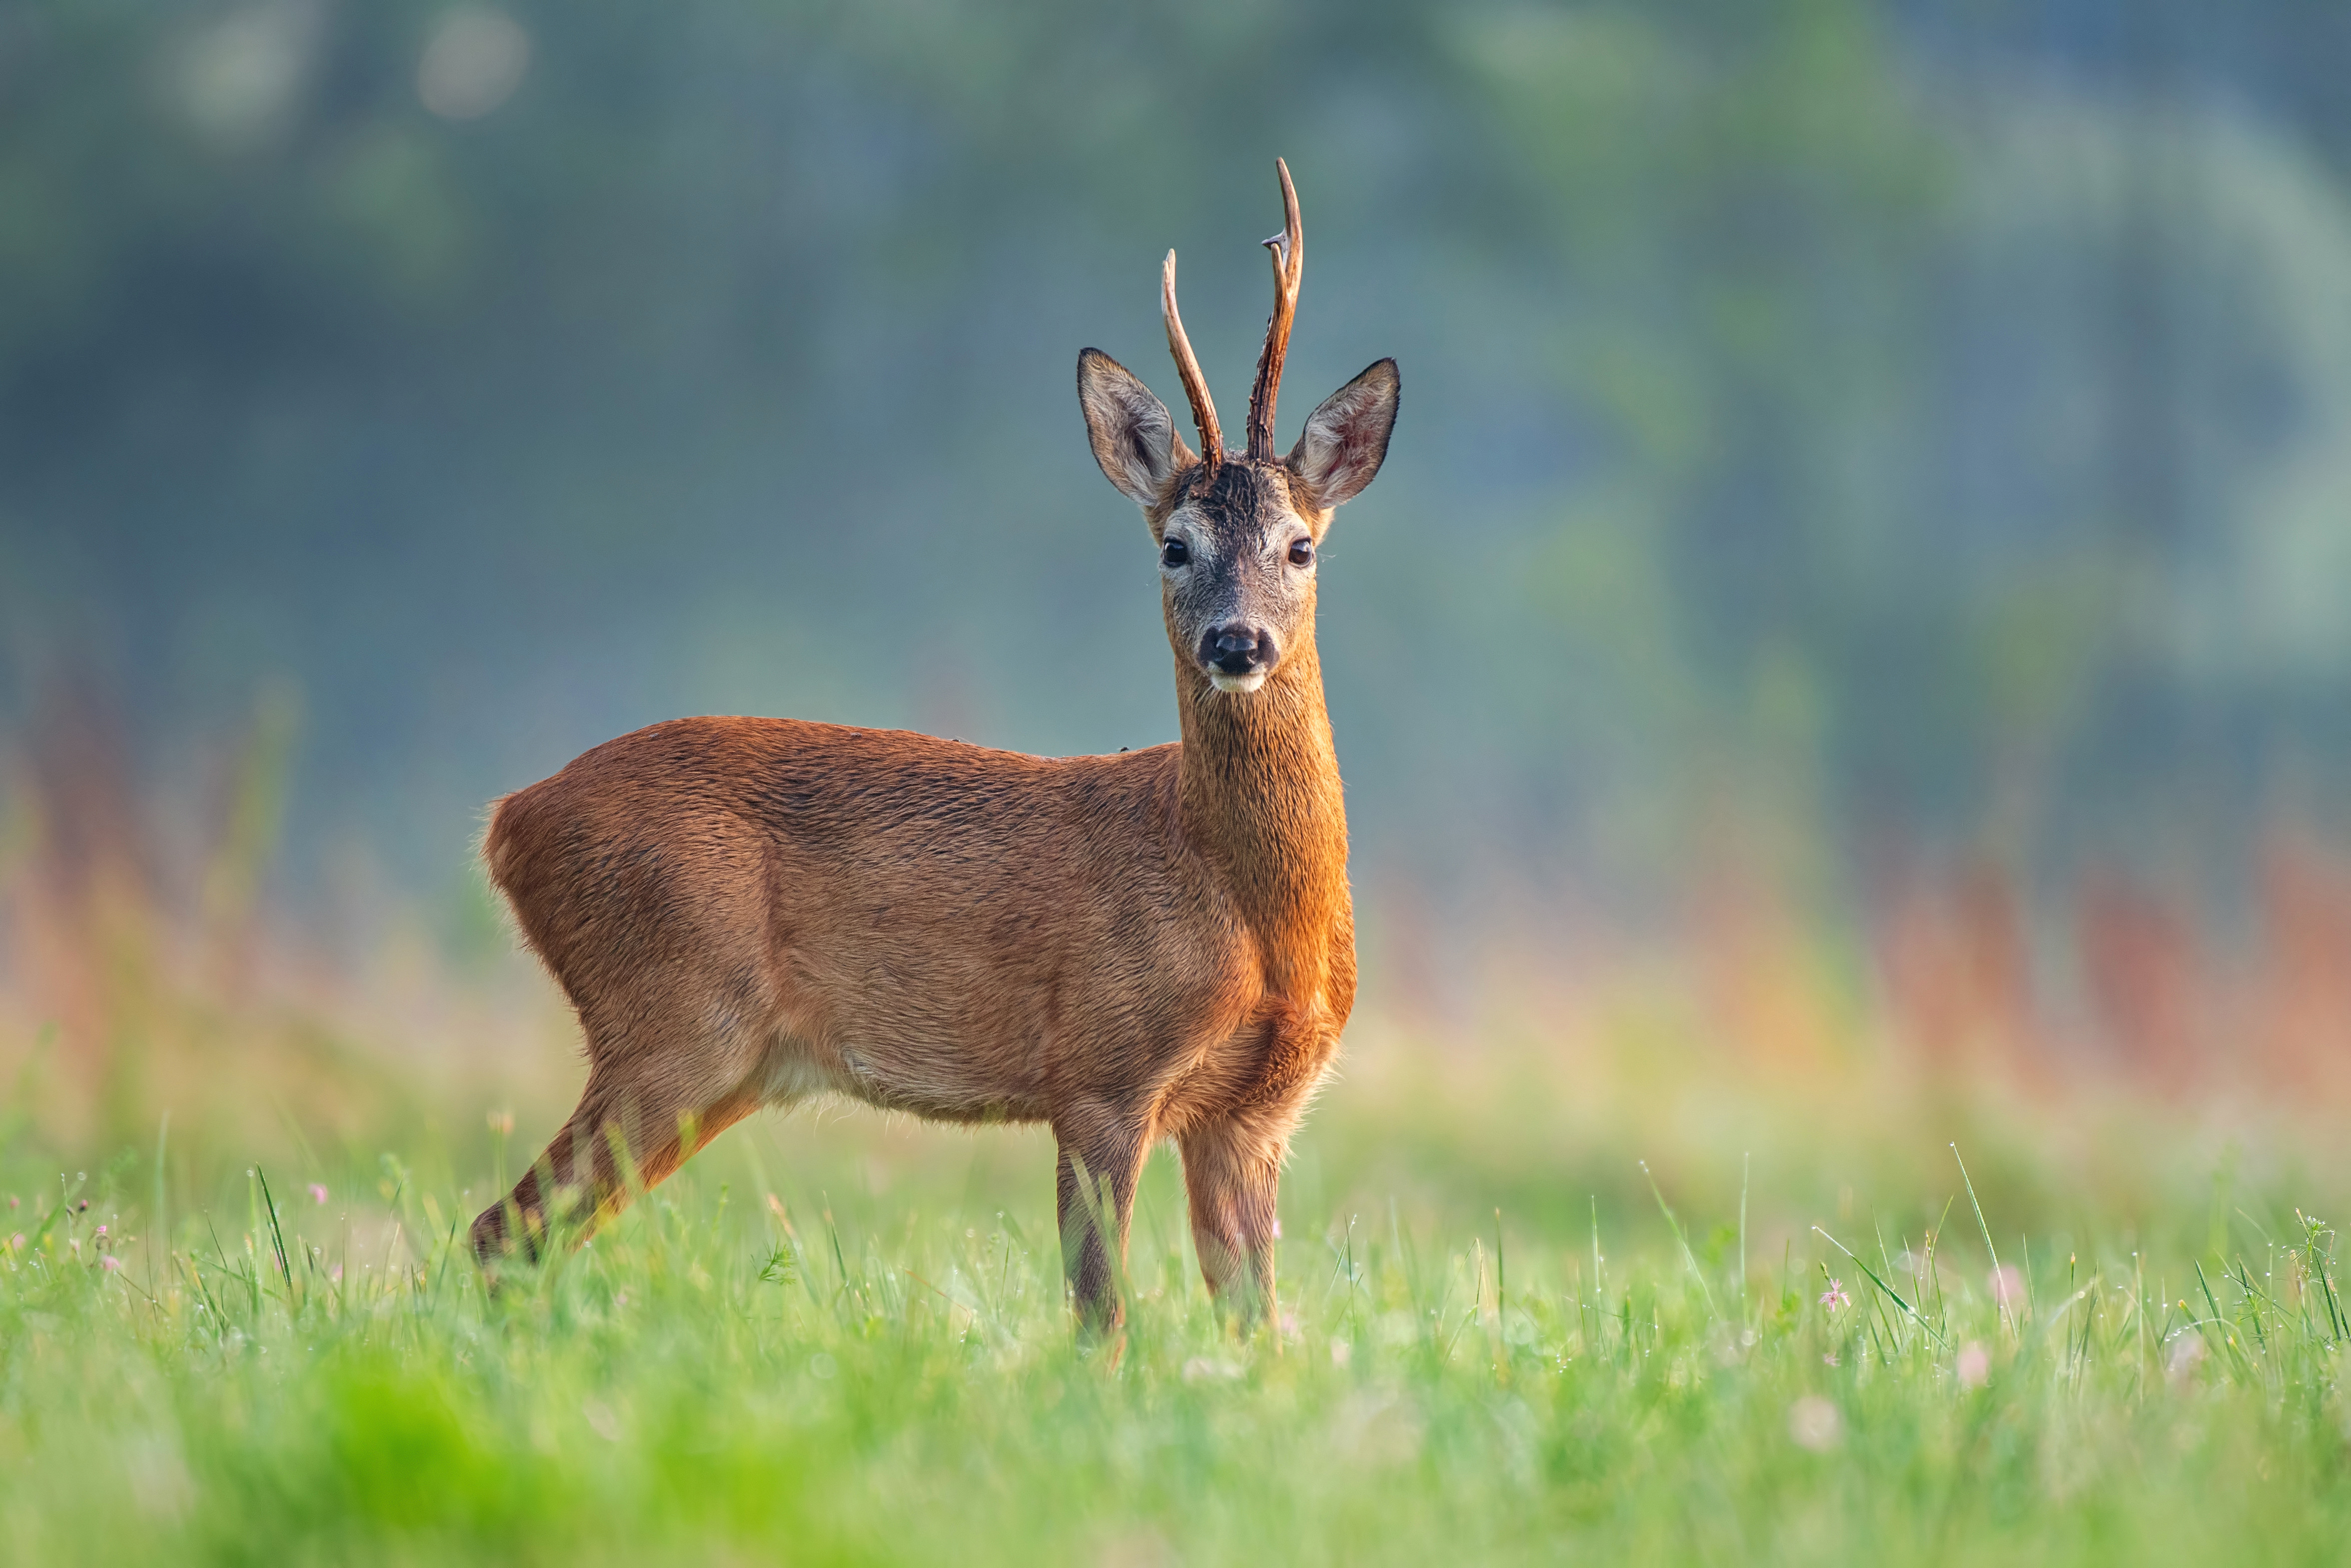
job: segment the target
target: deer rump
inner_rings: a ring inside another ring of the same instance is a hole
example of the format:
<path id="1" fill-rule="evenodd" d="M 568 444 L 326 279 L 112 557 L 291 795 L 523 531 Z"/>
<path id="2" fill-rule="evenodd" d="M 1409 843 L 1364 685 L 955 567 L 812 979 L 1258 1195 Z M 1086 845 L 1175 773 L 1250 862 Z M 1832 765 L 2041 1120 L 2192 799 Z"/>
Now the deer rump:
<path id="1" fill-rule="evenodd" d="M 751 1110 L 833 1092 L 883 1109 L 955 1122 L 1058 1121 L 1089 1103 L 1152 1106 L 1154 1131 L 1168 1136 L 1274 1089 L 1291 1009 L 1259 982 L 1250 927 L 1177 835 L 1177 745 L 1107 757 L 1040 758 L 918 735 L 777 719 L 698 717 L 656 725 L 607 743 L 497 805 L 484 847 L 493 878 L 580 1019 L 590 1076 L 573 1133 L 599 1138 L 615 1127 L 639 1156 L 666 1169 L 684 1157 L 679 1118 L 699 1117 L 683 1135 L 699 1143 Z"/>

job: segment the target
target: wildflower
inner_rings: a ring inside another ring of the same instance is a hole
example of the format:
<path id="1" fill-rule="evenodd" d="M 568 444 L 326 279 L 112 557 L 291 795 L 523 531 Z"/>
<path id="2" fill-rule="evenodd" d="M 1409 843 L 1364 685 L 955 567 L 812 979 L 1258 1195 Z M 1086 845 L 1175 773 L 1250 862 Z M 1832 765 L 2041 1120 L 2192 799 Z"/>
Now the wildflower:
<path id="1" fill-rule="evenodd" d="M 2012 1265 L 2004 1264 L 1991 1271 L 1987 1279 L 1987 1288 L 1998 1306 L 2013 1311 L 2023 1304 L 2025 1294 L 2024 1283 L 2021 1271 Z"/>
<path id="2" fill-rule="evenodd" d="M 1806 1396 L 1794 1402 L 1789 1409 L 1788 1423 L 1791 1437 L 1801 1447 L 1813 1452 L 1825 1452 L 1838 1445 L 1842 1437 L 1842 1417 L 1835 1406 L 1819 1396 Z"/>
<path id="3" fill-rule="evenodd" d="M 1830 1367 L 1837 1367 L 1840 1364 L 1839 1359 L 1834 1352 L 1823 1354 L 1822 1361 L 1823 1364 Z"/>
<path id="4" fill-rule="evenodd" d="M 1989 1352 L 1980 1342 L 1970 1341 L 1962 1347 L 1955 1361 L 1955 1372 L 1959 1384 L 1964 1390 L 1983 1386 L 1989 1380 L 1991 1362 Z"/>
<path id="5" fill-rule="evenodd" d="M 8 1196 L 7 1203 L 9 1209 L 14 1210 L 19 1207 L 21 1199 L 16 1195 L 12 1194 Z"/>
<path id="6" fill-rule="evenodd" d="M 590 1428 L 597 1435 L 607 1441 L 617 1442 L 622 1436 L 622 1427 L 615 1412 L 608 1406 L 598 1400 L 590 1399 L 584 1404 L 583 1412 Z"/>
<path id="7" fill-rule="evenodd" d="M 102 1223 L 96 1228 L 94 1234 L 97 1239 L 105 1239 L 109 1234 L 109 1228 L 106 1224 Z"/>
<path id="8" fill-rule="evenodd" d="M 1834 1312 L 1850 1305 L 1850 1296 L 1844 1291 L 1840 1280 L 1833 1279 L 1829 1282 L 1829 1288 L 1819 1298 L 1820 1305 Z"/>
<path id="9" fill-rule="evenodd" d="M 109 1272 L 118 1271 L 120 1267 L 120 1260 L 112 1255 L 103 1255 L 100 1259 L 100 1264 L 103 1270 Z"/>
<path id="10" fill-rule="evenodd" d="M 21 1233 L 16 1233 L 12 1237 L 10 1244 L 11 1250 L 19 1251 L 23 1250 L 26 1244 L 26 1238 Z"/>
<path id="11" fill-rule="evenodd" d="M 315 1204 L 323 1205 L 329 1196 L 328 1187 L 321 1184 L 314 1183 L 309 1185 L 308 1191 Z"/>

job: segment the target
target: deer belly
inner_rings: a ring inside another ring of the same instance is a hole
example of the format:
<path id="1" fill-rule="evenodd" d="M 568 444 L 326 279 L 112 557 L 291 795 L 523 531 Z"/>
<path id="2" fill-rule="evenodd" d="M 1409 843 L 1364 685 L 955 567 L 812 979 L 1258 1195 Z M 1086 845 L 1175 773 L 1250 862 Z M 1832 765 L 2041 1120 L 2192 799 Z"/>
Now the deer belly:
<path id="1" fill-rule="evenodd" d="M 1046 1115 L 1044 1041 L 1051 994 L 1040 967 L 998 959 L 977 936 L 952 921 L 897 925 L 858 920 L 855 941 L 810 941 L 785 949 L 777 967 L 779 1038 L 772 1060 L 793 1062 L 790 1073 L 818 1082 L 821 1090 L 885 1109 L 950 1121 L 1029 1120 Z"/>
<path id="2" fill-rule="evenodd" d="M 833 1093 L 882 1109 L 954 1122 L 1023 1121 L 1044 1117 L 1040 1076 L 1032 1068 L 1033 1052 L 979 1049 L 956 1035 L 876 1035 L 861 1032 L 834 1034 L 820 1040 L 790 1037 L 778 1041 L 769 1061 L 768 1099 L 778 1103 Z"/>
<path id="3" fill-rule="evenodd" d="M 1040 1119 L 1046 1113 L 1039 1097 L 1029 1091 L 1024 1073 L 992 1071 L 989 1064 L 954 1048 L 862 1050 L 853 1046 L 838 1049 L 836 1081 L 840 1092 L 876 1108 L 957 1122 L 987 1122 Z"/>

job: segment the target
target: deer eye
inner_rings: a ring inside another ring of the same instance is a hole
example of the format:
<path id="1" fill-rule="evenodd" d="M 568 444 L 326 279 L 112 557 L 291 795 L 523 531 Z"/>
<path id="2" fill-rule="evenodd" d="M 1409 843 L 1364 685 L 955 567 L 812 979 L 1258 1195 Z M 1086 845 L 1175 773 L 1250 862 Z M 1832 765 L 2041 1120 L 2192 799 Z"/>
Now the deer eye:
<path id="1" fill-rule="evenodd" d="M 1290 563 L 1301 568 L 1311 564 L 1314 559 L 1314 547 L 1310 539 L 1301 538 L 1292 542 L 1289 548 L 1288 558 Z"/>
<path id="2" fill-rule="evenodd" d="M 1187 544 L 1180 538 L 1171 538 L 1165 543 L 1160 558 L 1163 565 L 1168 567 L 1181 567 L 1188 562 L 1190 555 Z"/>

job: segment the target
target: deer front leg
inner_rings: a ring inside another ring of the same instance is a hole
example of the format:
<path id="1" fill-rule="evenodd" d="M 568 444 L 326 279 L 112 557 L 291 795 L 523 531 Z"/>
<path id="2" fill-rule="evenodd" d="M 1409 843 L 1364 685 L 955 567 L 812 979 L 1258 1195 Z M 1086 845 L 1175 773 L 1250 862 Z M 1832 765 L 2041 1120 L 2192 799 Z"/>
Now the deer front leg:
<path id="1" fill-rule="evenodd" d="M 1088 1105 L 1054 1119 L 1060 1148 L 1057 1175 L 1057 1207 L 1065 1270 L 1082 1331 L 1117 1343 L 1125 1317 L 1120 1287 L 1136 1185 L 1151 1141 L 1140 1119 L 1102 1105 Z"/>
<path id="2" fill-rule="evenodd" d="M 1191 1129 L 1178 1137 L 1196 1251 L 1206 1281 L 1220 1305 L 1232 1312 L 1245 1331 L 1276 1306 L 1274 1245 L 1278 1238 L 1277 1193 L 1284 1141 L 1280 1134 L 1234 1119 Z"/>

